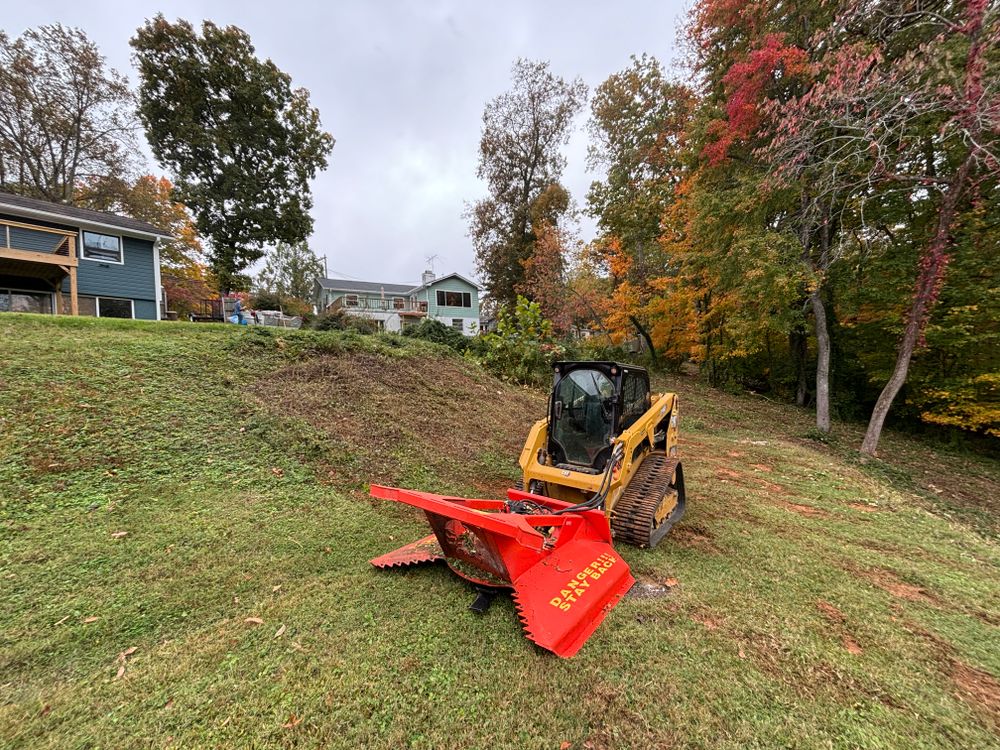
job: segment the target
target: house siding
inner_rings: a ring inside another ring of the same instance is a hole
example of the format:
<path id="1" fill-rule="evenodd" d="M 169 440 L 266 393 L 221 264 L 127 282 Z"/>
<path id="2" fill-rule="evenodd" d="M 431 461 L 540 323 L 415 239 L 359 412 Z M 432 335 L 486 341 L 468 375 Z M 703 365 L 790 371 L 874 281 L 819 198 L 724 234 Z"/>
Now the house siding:
<path id="1" fill-rule="evenodd" d="M 440 281 L 431 283 L 425 291 L 429 316 L 438 319 L 446 325 L 450 325 L 453 319 L 463 319 L 463 334 L 471 335 L 477 332 L 480 312 L 478 289 L 473 285 L 459 278 L 447 278 Z M 439 290 L 445 291 L 468 292 L 471 296 L 471 307 L 462 307 L 442 306 L 437 304 L 437 294 Z"/>
<path id="2" fill-rule="evenodd" d="M 15 249 L 51 253 L 62 243 L 65 237 L 48 232 L 17 227 L 7 227 L 9 234 L 10 247 Z M 1 244 L 6 241 L 6 237 L 2 237 Z M 4 228 L 0 228 L 1 233 Z"/>
<path id="3" fill-rule="evenodd" d="M 156 319 L 156 300 L 154 254 L 152 241 L 128 237 L 122 237 L 124 264 L 108 263 L 80 258 L 77 272 L 79 294 L 87 296 L 102 296 L 133 299 L 135 303 L 135 316 L 139 319 Z M 63 291 L 68 294 L 69 284 L 67 279 L 63 284 Z"/>
<path id="4" fill-rule="evenodd" d="M 0 219 L 76 233 L 78 295 L 84 296 L 101 296 L 133 300 L 136 319 L 156 320 L 158 296 L 156 258 L 153 240 L 121 235 L 128 229 L 119 230 L 98 228 L 91 230 L 122 237 L 123 263 L 119 264 L 90 260 L 81 257 L 82 238 L 80 225 L 59 223 L 0 211 Z M 49 252 L 63 239 L 51 233 L 10 226 L 10 245 L 17 249 Z M 25 277 L 16 287 L 23 289 L 35 288 Z M 61 287 L 64 294 L 69 295 L 69 279 L 65 278 Z M 0 237 L 0 245 L 4 244 L 6 236 Z M 0 236 L 6 230 L 0 226 Z"/>

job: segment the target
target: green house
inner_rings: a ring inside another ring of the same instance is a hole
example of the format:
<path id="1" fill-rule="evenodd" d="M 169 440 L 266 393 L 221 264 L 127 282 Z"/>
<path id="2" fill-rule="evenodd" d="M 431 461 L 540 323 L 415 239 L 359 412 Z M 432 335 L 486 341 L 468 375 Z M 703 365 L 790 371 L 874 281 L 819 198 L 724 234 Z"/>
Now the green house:
<path id="1" fill-rule="evenodd" d="M 437 320 L 458 330 L 468 337 L 478 333 L 480 312 L 479 297 L 480 289 L 475 283 L 456 273 L 437 278 L 431 271 L 425 271 L 419 284 L 403 284 L 322 278 L 317 283 L 316 293 L 318 310 L 333 310 L 342 309 L 351 314 L 375 320 L 383 331 L 398 332 L 427 318 Z"/>

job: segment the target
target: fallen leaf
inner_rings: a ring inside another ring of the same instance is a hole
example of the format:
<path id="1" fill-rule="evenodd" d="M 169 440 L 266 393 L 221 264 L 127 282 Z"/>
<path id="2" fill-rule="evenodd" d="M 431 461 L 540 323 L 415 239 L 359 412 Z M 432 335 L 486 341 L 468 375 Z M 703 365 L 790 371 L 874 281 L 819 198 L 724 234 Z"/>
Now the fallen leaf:
<path id="1" fill-rule="evenodd" d="M 86 624 L 95 622 L 100 619 L 99 618 L 98 616 L 88 616 L 81 621 Z"/>
<path id="2" fill-rule="evenodd" d="M 272 587 L 272 591 L 273 593 L 279 591 L 282 587 L 283 586 L 279 584 L 277 585 L 273 585 Z"/>
<path id="3" fill-rule="evenodd" d="M 664 585 L 668 587 L 674 587 L 678 585 L 679 581 L 675 578 L 668 578 L 664 580 Z"/>
<path id="4" fill-rule="evenodd" d="M 284 476 L 284 470 L 279 467 L 272 467 L 271 470 L 272 474 L 279 478 Z"/>
<path id="5" fill-rule="evenodd" d="M 276 638 L 278 638 L 283 635 L 286 630 L 286 627 L 283 623 L 276 632 L 274 636 Z"/>
<path id="6" fill-rule="evenodd" d="M 559 746 L 560 750 L 568 750 L 572 747 L 572 743 L 568 741 L 562 741 Z"/>
<path id="7" fill-rule="evenodd" d="M 130 532 L 124 531 L 117 531 L 111 533 L 111 537 L 114 538 L 121 538 L 127 535 Z"/>
<path id="8" fill-rule="evenodd" d="M 38 717 L 43 717 L 47 715 L 51 712 L 51 705 L 47 704 L 46 704 L 40 712 Z"/>
<path id="9" fill-rule="evenodd" d="M 126 659 L 137 651 L 137 647 L 132 646 L 121 652 L 118 656 L 118 660 L 124 663 Z"/>
<path id="10" fill-rule="evenodd" d="M 256 617 L 247 617 L 244 621 L 245 623 L 259 625 L 264 623 L 263 619 Z"/>
<path id="11" fill-rule="evenodd" d="M 303 720 L 292 713 L 289 718 L 287 723 L 283 724 L 282 727 L 288 729 L 294 728 L 296 726 Z"/>
<path id="12" fill-rule="evenodd" d="M 122 678 L 125 673 L 126 669 L 125 665 L 123 664 L 121 665 L 120 665 L 116 675 L 115 679 L 119 679 Z"/>
<path id="13" fill-rule="evenodd" d="M 173 707 L 174 703 L 174 699 L 170 697 L 164 706 L 165 709 L 170 709 Z"/>
<path id="14" fill-rule="evenodd" d="M 56 626 L 60 625 L 67 621 L 71 616 L 72 615 L 68 615 L 53 624 Z"/>
<path id="15" fill-rule="evenodd" d="M 738 652 L 738 657 L 741 659 L 745 659 L 746 655 L 742 647 L 739 647 Z"/>

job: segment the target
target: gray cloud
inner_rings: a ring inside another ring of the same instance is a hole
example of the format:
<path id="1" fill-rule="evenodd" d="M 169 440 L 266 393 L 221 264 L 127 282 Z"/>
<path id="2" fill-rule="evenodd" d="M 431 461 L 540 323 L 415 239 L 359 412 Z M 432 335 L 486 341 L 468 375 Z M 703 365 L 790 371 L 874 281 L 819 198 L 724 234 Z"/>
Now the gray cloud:
<path id="1" fill-rule="evenodd" d="M 510 63 L 519 56 L 550 61 L 555 72 L 566 77 L 581 76 L 592 88 L 627 64 L 629 55 L 649 52 L 667 63 L 676 58 L 675 36 L 683 8 L 680 2 L 511 2 L 503 3 L 370 1 L 317 3 L 169 2 L 160 7 L 142 0 L 90 3 L 65 0 L 43 0 L 30 3 L 5 3 L 4 30 L 13 36 L 30 27 L 57 21 L 85 29 L 115 67 L 135 79 L 127 41 L 144 19 L 162 10 L 167 17 L 238 25 L 249 33 L 260 55 L 270 57 L 300 85 L 308 88 L 328 130 L 337 138 L 329 169 L 315 180 L 315 233 L 310 243 L 319 254 L 327 256 L 331 273 L 388 281 L 417 280 L 427 255 L 438 255 L 437 270 L 474 275 L 474 258 L 462 216 L 463 202 L 483 196 L 484 188 L 474 176 L 483 103 L 508 87 Z M 580 204 L 593 175 L 585 171 L 586 137 L 581 124 L 565 151 L 569 162 L 564 180 Z M 582 222 L 584 237 L 592 233 L 592 223 Z"/>

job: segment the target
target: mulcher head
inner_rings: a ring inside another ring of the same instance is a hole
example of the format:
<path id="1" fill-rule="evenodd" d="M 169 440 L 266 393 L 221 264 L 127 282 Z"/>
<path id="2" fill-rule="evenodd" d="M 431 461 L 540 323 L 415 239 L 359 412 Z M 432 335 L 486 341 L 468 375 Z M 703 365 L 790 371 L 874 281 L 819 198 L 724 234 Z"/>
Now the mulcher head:
<path id="1" fill-rule="evenodd" d="M 387 568 L 444 560 L 455 573 L 481 587 L 511 590 L 528 638 L 562 657 L 572 657 L 635 582 L 626 563 L 611 546 L 611 534 L 603 510 L 567 510 L 570 506 L 562 501 L 509 489 L 507 501 L 456 498 L 429 493 L 372 485 L 371 496 L 413 505 L 424 511 L 434 534 L 370 561 L 376 567 Z"/>

